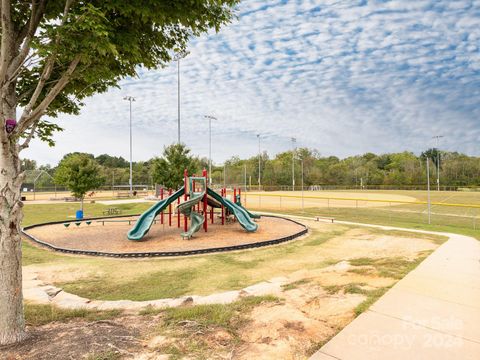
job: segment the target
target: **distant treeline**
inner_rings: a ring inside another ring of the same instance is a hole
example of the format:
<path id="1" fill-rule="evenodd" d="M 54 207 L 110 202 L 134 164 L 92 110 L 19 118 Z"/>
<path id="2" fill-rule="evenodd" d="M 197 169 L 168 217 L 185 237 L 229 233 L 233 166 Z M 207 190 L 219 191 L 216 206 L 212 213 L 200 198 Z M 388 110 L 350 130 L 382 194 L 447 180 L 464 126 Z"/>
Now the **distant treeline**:
<path id="1" fill-rule="evenodd" d="M 293 173 L 298 187 L 301 183 L 303 162 L 303 180 L 305 186 L 318 185 L 361 186 L 413 186 L 426 184 L 426 158 L 430 159 L 431 184 L 435 184 L 437 159 L 440 165 L 440 181 L 443 186 L 480 186 L 480 157 L 475 157 L 455 152 L 439 152 L 435 149 L 429 149 L 418 156 L 411 152 L 393 153 L 377 155 L 372 153 L 348 157 L 343 159 L 333 156 L 323 157 L 314 149 L 300 148 L 295 151 L 281 152 L 271 159 L 266 152 L 261 154 L 260 161 L 258 155 L 247 159 L 233 157 L 220 166 L 212 166 L 212 179 L 214 184 L 243 185 L 246 180 L 247 185 L 257 186 L 260 164 L 261 186 L 270 188 L 291 186 Z M 123 158 L 104 154 L 96 157 L 91 154 L 87 155 L 97 161 L 101 168 L 105 187 L 129 183 L 129 162 Z M 153 158 L 147 161 L 133 163 L 133 183 L 147 185 L 165 182 L 165 175 L 161 169 L 166 166 L 164 156 Z M 189 159 L 189 174 L 199 174 L 202 168 L 208 168 L 208 159 L 191 156 L 187 149 L 186 153 Z M 35 161 L 25 159 L 22 164 L 25 170 L 43 170 L 54 176 L 55 167 L 47 166 L 37 167 Z M 175 163 L 175 155 L 167 162 L 168 166 L 179 167 Z M 45 182 L 52 181 L 45 177 Z"/>
<path id="2" fill-rule="evenodd" d="M 295 154 L 291 151 L 280 153 L 271 159 L 266 152 L 262 154 L 260 161 L 261 184 L 265 187 L 292 186 L 292 173 L 294 173 L 296 187 L 300 185 L 302 174 L 302 161 L 304 186 L 319 185 L 362 186 L 404 186 L 425 185 L 427 181 L 426 159 L 429 159 L 431 183 L 435 185 L 437 174 L 437 155 L 440 168 L 440 181 L 443 186 L 480 186 L 480 157 L 474 157 L 454 152 L 440 152 L 435 149 L 429 149 L 418 156 L 411 152 L 391 153 L 378 155 L 371 153 L 348 157 L 343 159 L 333 156 L 325 157 L 320 155 L 317 151 L 306 148 L 301 148 L 296 150 Z M 227 183 L 243 184 L 245 180 L 245 168 L 247 176 L 247 184 L 258 185 L 259 161 L 257 156 L 246 160 L 235 157 L 226 162 L 226 177 Z M 213 173 L 214 182 L 221 182 L 223 169 L 217 167 Z M 292 172 L 292 161 L 294 161 L 294 168 Z"/>

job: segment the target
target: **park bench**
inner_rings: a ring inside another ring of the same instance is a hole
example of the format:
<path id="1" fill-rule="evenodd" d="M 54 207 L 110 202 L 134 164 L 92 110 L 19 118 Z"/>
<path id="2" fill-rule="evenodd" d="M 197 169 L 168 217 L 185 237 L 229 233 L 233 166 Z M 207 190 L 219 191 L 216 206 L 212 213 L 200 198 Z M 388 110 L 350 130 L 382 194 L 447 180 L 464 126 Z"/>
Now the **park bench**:
<path id="1" fill-rule="evenodd" d="M 140 197 L 144 197 L 148 196 L 148 191 L 136 191 L 136 192 L 135 196 Z"/>
<path id="2" fill-rule="evenodd" d="M 95 221 L 102 224 L 103 227 L 105 223 L 126 223 L 127 223 L 127 221 L 130 226 L 132 222 L 136 222 L 136 220 L 135 219 L 117 220 L 102 219 L 100 220 Z M 154 222 L 154 224 L 156 224 L 158 220 L 155 219 Z"/>
<path id="3" fill-rule="evenodd" d="M 118 198 L 128 198 L 130 197 L 130 193 L 128 192 L 118 192 L 116 196 Z"/>
<path id="4" fill-rule="evenodd" d="M 115 220 L 101 219 L 103 220 L 98 220 L 95 222 L 102 223 L 102 225 L 103 227 L 105 223 L 127 223 L 127 221 L 130 226 L 131 224 L 131 222 L 136 220 Z"/>
<path id="5" fill-rule="evenodd" d="M 336 218 L 321 216 L 315 216 L 315 221 L 326 220 L 331 221 L 331 223 L 333 223 L 335 219 Z"/>

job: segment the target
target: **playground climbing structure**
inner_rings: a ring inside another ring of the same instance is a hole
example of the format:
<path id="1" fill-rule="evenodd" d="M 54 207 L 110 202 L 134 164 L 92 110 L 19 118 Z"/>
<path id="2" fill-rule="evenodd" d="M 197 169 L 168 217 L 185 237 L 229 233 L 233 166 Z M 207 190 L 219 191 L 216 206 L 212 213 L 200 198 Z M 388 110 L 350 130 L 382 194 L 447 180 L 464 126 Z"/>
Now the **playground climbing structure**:
<path id="1" fill-rule="evenodd" d="M 163 224 L 166 220 L 164 215 L 167 211 L 168 219 L 168 225 L 172 227 L 172 205 L 176 203 L 177 226 L 181 227 L 181 215 L 183 215 L 183 231 L 181 234 L 182 238 L 190 239 L 203 227 L 204 231 L 208 232 L 208 216 L 212 224 L 214 220 L 215 207 L 221 209 L 221 221 L 223 226 L 228 216 L 232 215 L 247 232 L 255 232 L 258 228 L 258 224 L 252 219 L 258 219 L 260 215 L 252 214 L 241 205 L 240 200 L 240 196 L 241 190 L 234 189 L 233 201 L 229 199 L 226 194 L 226 189 L 222 189 L 220 194 L 211 189 L 207 185 L 207 173 L 204 169 L 201 177 L 192 176 L 190 178 L 186 169 L 184 172 L 184 185 L 174 193 L 169 189 L 167 198 L 163 198 L 164 192 L 162 188 L 160 192 L 160 201 L 143 213 L 138 219 L 127 235 L 129 240 L 140 241 L 147 235 L 151 227 L 155 222 L 156 217 L 160 215 L 160 223 Z"/>

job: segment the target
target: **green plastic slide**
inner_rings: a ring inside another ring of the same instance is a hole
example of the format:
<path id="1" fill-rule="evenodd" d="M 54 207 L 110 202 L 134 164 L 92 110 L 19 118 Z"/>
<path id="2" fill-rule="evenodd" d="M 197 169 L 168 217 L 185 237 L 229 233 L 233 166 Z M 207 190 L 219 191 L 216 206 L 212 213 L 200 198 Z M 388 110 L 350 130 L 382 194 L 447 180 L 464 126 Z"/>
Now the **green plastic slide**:
<path id="1" fill-rule="evenodd" d="M 166 209 L 168 205 L 177 200 L 180 196 L 184 195 L 185 188 L 183 187 L 169 197 L 160 201 L 154 205 L 146 211 L 140 216 L 131 230 L 129 231 L 127 236 L 129 240 L 133 240 L 138 241 L 142 239 L 148 232 L 153 223 L 156 216 L 165 209 Z"/>
<path id="2" fill-rule="evenodd" d="M 251 219 L 260 219 L 261 217 L 261 215 L 252 213 L 245 208 L 240 204 L 237 203 L 236 205 L 245 211 Z"/>
<path id="3" fill-rule="evenodd" d="M 201 192 L 199 193 L 193 193 L 190 197 L 190 199 L 178 205 L 177 208 L 181 213 L 190 218 L 190 228 L 185 232 L 181 233 L 182 238 L 190 239 L 196 231 L 197 232 L 201 228 L 205 220 L 203 216 L 193 210 L 194 206 L 198 204 L 203 199 L 205 192 Z"/>
<path id="4" fill-rule="evenodd" d="M 207 187 L 207 194 L 219 202 L 223 204 L 226 208 L 230 210 L 237 219 L 240 224 L 245 230 L 249 232 L 253 232 L 257 230 L 258 226 L 251 218 L 246 210 L 229 200 L 223 197 L 214 191 Z"/>
<path id="5" fill-rule="evenodd" d="M 250 217 L 250 218 L 255 219 L 260 219 L 261 217 L 261 215 L 252 213 L 245 208 L 241 203 L 241 199 L 240 195 L 237 195 L 236 200 L 237 198 L 236 205 L 242 208 Z"/>

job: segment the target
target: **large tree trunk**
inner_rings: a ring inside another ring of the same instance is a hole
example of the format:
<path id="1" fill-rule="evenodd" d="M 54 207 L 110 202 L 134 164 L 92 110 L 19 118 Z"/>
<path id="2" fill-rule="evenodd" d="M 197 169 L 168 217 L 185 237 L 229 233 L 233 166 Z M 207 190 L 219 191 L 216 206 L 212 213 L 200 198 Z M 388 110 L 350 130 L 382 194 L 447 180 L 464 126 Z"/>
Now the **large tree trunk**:
<path id="1" fill-rule="evenodd" d="M 23 177 L 20 166 L 18 141 L 3 135 L 0 147 L 0 345 L 12 344 L 21 341 L 26 337 L 23 311 L 21 245 L 20 225 L 23 215 L 20 194 Z M 7 118 L 15 119 L 15 113 L 16 103 L 14 85 L 2 100 L 1 105 L 5 119 L 1 119 L 0 131 L 5 132 L 4 121 Z"/>

